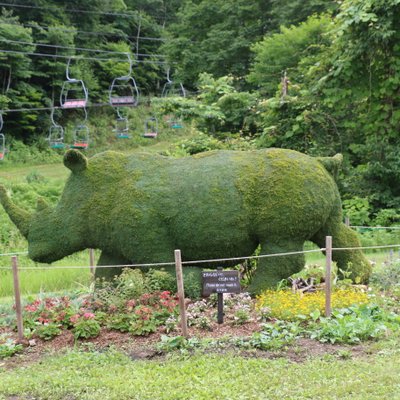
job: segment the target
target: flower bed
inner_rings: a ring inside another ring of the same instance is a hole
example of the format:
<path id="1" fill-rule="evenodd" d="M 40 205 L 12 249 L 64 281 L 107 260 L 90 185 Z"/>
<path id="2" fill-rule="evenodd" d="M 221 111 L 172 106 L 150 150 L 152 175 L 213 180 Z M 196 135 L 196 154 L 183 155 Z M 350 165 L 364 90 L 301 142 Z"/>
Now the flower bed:
<path id="1" fill-rule="evenodd" d="M 314 312 L 318 311 L 322 314 L 325 308 L 325 292 L 319 291 L 312 293 L 308 293 L 304 294 L 287 290 L 267 290 L 257 297 L 256 306 L 264 316 L 281 320 L 295 320 L 307 318 Z M 338 289 L 332 293 L 332 308 L 341 309 L 356 305 L 368 304 L 368 295 L 364 292 L 352 289 Z"/>

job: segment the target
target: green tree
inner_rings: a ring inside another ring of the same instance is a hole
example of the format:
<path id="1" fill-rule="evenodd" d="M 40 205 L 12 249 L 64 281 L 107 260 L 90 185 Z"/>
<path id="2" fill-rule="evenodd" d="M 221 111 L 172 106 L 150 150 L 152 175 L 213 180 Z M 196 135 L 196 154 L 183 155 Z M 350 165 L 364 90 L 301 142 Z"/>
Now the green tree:
<path id="1" fill-rule="evenodd" d="M 189 86 L 194 87 L 201 72 L 207 72 L 217 77 L 231 74 L 240 78 L 245 76 L 250 64 L 251 54 L 250 47 L 253 42 L 259 40 L 266 32 L 268 1 L 258 0 L 250 2 L 245 0 L 204 0 L 200 1 L 186 1 L 178 13 L 178 21 L 168 28 L 168 40 L 162 48 L 171 62 L 179 62 L 179 78 Z"/>

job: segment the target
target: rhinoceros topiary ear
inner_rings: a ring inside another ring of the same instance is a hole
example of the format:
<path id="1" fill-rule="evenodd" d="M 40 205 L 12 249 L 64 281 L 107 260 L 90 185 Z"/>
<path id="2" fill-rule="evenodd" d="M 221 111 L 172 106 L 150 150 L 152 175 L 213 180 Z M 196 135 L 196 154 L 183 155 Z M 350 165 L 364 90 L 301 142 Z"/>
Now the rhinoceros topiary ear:
<path id="1" fill-rule="evenodd" d="M 64 165 L 74 173 L 82 171 L 86 169 L 88 164 L 88 161 L 86 157 L 80 152 L 76 150 L 72 149 L 66 152 L 64 156 Z"/>

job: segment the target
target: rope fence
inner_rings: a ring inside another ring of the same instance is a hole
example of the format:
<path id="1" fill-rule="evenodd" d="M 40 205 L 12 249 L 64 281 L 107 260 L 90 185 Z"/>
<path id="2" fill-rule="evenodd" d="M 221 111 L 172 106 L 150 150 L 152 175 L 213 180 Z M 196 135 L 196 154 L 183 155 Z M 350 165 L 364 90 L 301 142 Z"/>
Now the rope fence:
<path id="1" fill-rule="evenodd" d="M 233 261 L 241 261 L 271 257 L 278 257 L 320 252 L 324 251 L 326 255 L 325 278 L 325 315 L 330 318 L 332 311 L 331 301 L 332 299 L 332 276 L 331 272 L 332 268 L 332 253 L 335 251 L 344 251 L 369 249 L 400 248 L 400 244 L 391 245 L 337 248 L 332 248 L 332 236 L 326 236 L 325 247 L 317 249 L 289 252 L 251 256 L 188 261 L 182 262 L 180 250 L 175 250 L 174 255 L 175 262 L 169 262 L 138 264 L 101 265 L 94 267 L 94 249 L 89 249 L 90 258 L 89 267 L 93 277 L 95 268 L 119 268 L 130 267 L 137 268 L 146 267 L 175 266 L 176 273 L 182 330 L 184 336 L 187 336 L 187 327 L 186 310 L 184 292 L 184 283 L 182 271 L 182 266 L 187 265 Z M 19 280 L 19 271 L 29 270 L 36 271 L 46 269 L 87 269 L 89 266 L 61 266 L 47 267 L 43 266 L 35 267 L 19 267 L 18 262 L 18 255 L 26 255 L 28 252 L 1 253 L 0 256 L 4 256 L 11 255 L 11 263 L 10 267 L 0 267 L 1 270 L 5 270 L 12 271 L 13 277 L 14 292 L 18 334 L 18 338 L 21 343 L 24 339 L 23 318 L 21 304 L 21 296 Z M 218 292 L 218 296 L 222 298 L 222 293 Z"/>
<path id="2" fill-rule="evenodd" d="M 248 256 L 225 258 L 209 259 L 182 261 L 182 265 L 192 265 L 216 263 L 218 262 L 243 261 L 275 257 L 289 256 L 294 255 L 314 253 L 318 253 L 326 251 L 326 248 L 319 248 L 317 249 L 288 252 L 267 254 Z M 145 268 L 169 266 L 174 266 L 175 262 L 169 262 L 150 263 L 138 264 L 127 264 L 105 265 L 96 265 L 95 268 Z M 389 249 L 400 248 L 400 244 L 394 244 L 392 245 L 362 246 L 356 247 L 338 247 L 330 249 L 334 251 L 369 250 L 376 249 Z M 44 266 L 31 267 L 19 267 L 19 270 L 31 270 L 68 269 L 86 269 L 88 266 Z M 0 254 L 0 256 L 8 256 L 27 255 L 29 252 L 15 252 L 13 253 L 6 253 Z M 11 270 L 11 267 L 6 267 L 0 266 L 0 270 Z"/>
<path id="3" fill-rule="evenodd" d="M 389 227 L 381 226 L 361 226 L 351 225 L 348 227 L 353 228 L 360 229 L 383 230 L 400 230 L 400 226 L 393 226 Z"/>

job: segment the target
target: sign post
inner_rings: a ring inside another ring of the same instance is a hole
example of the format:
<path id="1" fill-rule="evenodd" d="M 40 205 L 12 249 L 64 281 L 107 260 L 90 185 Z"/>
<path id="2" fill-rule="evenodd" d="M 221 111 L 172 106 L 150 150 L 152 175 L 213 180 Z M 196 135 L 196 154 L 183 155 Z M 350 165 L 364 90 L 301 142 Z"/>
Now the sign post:
<path id="1" fill-rule="evenodd" d="M 240 293 L 241 291 L 239 275 L 239 271 L 223 271 L 221 267 L 216 271 L 206 271 L 202 272 L 203 290 L 203 296 L 207 297 L 208 296 L 213 293 L 217 293 L 218 320 L 218 324 L 223 324 L 223 293 Z"/>

